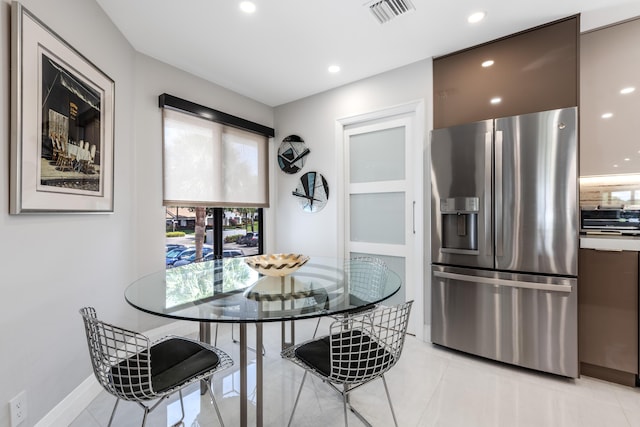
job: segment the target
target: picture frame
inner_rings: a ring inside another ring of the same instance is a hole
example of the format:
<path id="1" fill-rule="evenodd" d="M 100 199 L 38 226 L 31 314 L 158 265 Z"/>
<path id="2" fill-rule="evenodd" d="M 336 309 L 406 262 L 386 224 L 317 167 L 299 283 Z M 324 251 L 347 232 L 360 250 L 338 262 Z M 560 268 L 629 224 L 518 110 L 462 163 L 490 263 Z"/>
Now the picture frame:
<path id="1" fill-rule="evenodd" d="M 39 213 L 113 213 L 114 128 L 115 82 L 18 2 L 14 1 L 12 5 L 11 56 L 11 150 L 10 181 L 10 214 Z"/>

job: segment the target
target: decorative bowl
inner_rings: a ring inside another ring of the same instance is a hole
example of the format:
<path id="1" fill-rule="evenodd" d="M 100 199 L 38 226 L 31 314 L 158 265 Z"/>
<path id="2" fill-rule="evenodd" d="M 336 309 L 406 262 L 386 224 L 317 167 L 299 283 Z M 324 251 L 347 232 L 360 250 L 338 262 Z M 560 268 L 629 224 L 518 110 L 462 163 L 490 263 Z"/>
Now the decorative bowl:
<path id="1" fill-rule="evenodd" d="M 258 255 L 245 258 L 245 261 L 248 266 L 262 274 L 268 276 L 284 276 L 294 272 L 306 263 L 309 259 L 309 257 L 301 254 L 268 254 L 266 255 Z"/>

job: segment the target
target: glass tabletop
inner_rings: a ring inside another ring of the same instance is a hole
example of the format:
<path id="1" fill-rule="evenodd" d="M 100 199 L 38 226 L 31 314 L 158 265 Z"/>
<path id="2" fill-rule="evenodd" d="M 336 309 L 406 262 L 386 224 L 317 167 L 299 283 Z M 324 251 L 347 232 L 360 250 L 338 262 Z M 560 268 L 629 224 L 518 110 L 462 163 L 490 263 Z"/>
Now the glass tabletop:
<path id="1" fill-rule="evenodd" d="M 175 319 L 211 322 L 246 323 L 303 319 L 360 310 L 374 305 L 392 296 L 400 289 L 401 280 L 397 274 L 389 270 L 374 284 L 368 283 L 363 287 L 361 273 L 355 274 L 356 269 L 366 271 L 366 266 L 357 265 L 362 261 L 313 257 L 294 273 L 280 277 L 263 276 L 246 264 L 243 258 L 227 258 L 190 264 L 154 273 L 141 278 L 130 285 L 125 291 L 126 301 L 139 310 L 156 315 Z"/>

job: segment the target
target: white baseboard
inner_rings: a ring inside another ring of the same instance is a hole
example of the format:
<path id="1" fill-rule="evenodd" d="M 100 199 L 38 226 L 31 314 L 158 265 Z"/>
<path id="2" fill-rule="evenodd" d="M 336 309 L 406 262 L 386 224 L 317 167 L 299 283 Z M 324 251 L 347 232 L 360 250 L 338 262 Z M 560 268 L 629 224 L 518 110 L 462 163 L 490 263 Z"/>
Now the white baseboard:
<path id="1" fill-rule="evenodd" d="M 35 424 L 35 427 L 51 427 L 56 426 L 63 427 L 68 427 L 71 423 L 91 402 L 102 390 L 102 388 L 93 375 L 87 378 L 57 405 L 43 418 L 39 422 Z"/>
<path id="2" fill-rule="evenodd" d="M 36 423 L 34 427 L 68 427 L 97 396 L 103 389 L 92 374 L 87 378 L 48 413 L 41 420 Z M 148 331 L 144 333 L 152 341 L 168 335 L 186 336 L 198 332 L 198 326 L 197 322 L 177 321 Z"/>

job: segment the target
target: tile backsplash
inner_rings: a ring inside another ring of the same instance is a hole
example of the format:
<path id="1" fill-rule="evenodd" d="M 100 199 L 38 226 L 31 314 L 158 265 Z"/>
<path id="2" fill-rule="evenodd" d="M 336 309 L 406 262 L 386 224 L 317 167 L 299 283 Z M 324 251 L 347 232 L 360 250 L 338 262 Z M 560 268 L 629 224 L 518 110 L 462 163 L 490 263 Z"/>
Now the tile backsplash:
<path id="1" fill-rule="evenodd" d="M 628 175 L 615 175 L 580 177 L 580 207 L 614 206 L 635 207 L 640 208 L 640 174 L 630 174 Z"/>

